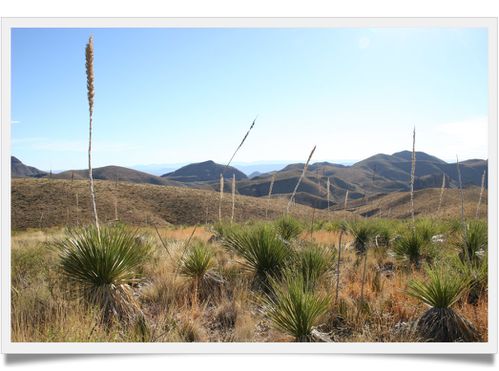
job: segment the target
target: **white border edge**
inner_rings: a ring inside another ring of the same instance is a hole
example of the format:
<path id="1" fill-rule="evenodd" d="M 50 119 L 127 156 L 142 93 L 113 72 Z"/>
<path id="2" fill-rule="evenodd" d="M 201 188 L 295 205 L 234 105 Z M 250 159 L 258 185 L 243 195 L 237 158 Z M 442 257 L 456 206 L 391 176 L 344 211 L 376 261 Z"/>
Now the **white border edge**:
<path id="1" fill-rule="evenodd" d="M 2 285 L 1 290 L 2 305 L 1 309 L 2 337 L 1 347 L 2 353 L 13 354 L 33 354 L 58 353 L 62 354 L 157 353 L 298 353 L 339 353 L 416 354 L 420 353 L 437 354 L 486 354 L 497 353 L 497 309 L 498 305 L 497 268 L 497 249 L 489 249 L 489 278 L 488 342 L 478 343 L 266 343 L 23 343 L 11 342 L 10 305 L 10 215 L 11 207 L 10 138 L 11 110 L 10 84 L 11 80 L 10 65 L 11 28 L 20 27 L 102 28 L 115 27 L 254 27 L 412 27 L 482 27 L 488 29 L 489 93 L 489 194 L 488 198 L 489 246 L 498 246 L 497 229 L 498 214 L 497 199 L 498 186 L 497 181 L 498 150 L 497 143 L 497 18 L 486 17 L 482 18 L 1 18 L 2 55 L 1 64 L 2 85 L 1 90 L 2 98 L 1 135 L 2 148 L 1 153 L 1 171 L 2 177 L 1 200 Z"/>

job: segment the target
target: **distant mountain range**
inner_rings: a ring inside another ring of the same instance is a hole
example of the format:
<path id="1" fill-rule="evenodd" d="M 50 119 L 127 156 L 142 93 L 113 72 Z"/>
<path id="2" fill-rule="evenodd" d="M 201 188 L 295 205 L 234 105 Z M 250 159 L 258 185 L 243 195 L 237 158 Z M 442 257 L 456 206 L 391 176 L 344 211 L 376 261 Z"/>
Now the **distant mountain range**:
<path id="1" fill-rule="evenodd" d="M 296 196 L 296 202 L 319 208 L 327 208 L 327 180 L 329 177 L 330 189 L 330 206 L 343 205 L 347 190 L 349 200 L 359 200 L 366 197 L 378 196 L 394 192 L 408 191 L 410 186 L 411 161 L 412 151 L 402 151 L 390 155 L 378 154 L 348 166 L 326 162 L 313 163 L 308 168 L 306 176 L 302 181 Z M 281 167 L 281 169 L 264 173 L 253 173 L 250 177 L 235 167 L 230 167 L 210 161 L 205 161 L 184 166 L 172 172 L 167 172 L 159 176 L 124 167 L 110 166 L 93 169 L 93 177 L 97 179 L 125 182 L 165 185 L 218 190 L 220 173 L 224 170 L 225 190 L 230 191 L 230 185 L 233 174 L 235 174 L 237 193 L 261 198 L 268 195 L 272 175 L 276 175 L 272 193 L 273 197 L 289 197 L 293 190 L 303 170 L 304 163 L 296 163 Z M 447 188 L 458 188 L 458 177 L 456 163 L 449 163 L 423 152 L 416 152 L 415 189 L 433 188 L 440 187 L 444 176 Z M 461 177 L 464 187 L 480 186 L 482 175 L 487 168 L 488 161 L 477 159 L 460 162 Z M 49 177 L 47 173 L 26 165 L 12 156 L 12 177 Z M 81 179 L 88 178 L 88 170 L 71 170 L 49 176 L 62 179 Z"/>
<path id="2" fill-rule="evenodd" d="M 217 164 L 211 160 L 205 162 L 190 164 L 183 167 L 173 172 L 167 173 L 160 176 L 163 178 L 185 183 L 202 182 L 219 182 L 221 173 L 233 175 L 234 174 L 237 181 L 247 178 L 246 174 L 231 166 L 225 168 L 225 165 Z"/>
<path id="3" fill-rule="evenodd" d="M 234 162 L 233 166 L 251 178 L 251 174 L 256 173 L 264 173 L 279 170 L 286 166 L 289 163 L 285 162 L 273 162 L 259 161 L 261 162 L 248 163 L 238 162 Z M 189 163 L 171 163 L 169 164 L 160 164 L 138 165 L 131 166 L 130 168 L 151 174 L 159 176 L 166 173 L 172 172 L 185 166 Z M 356 161 L 345 160 L 344 164 L 351 164 Z"/>
<path id="4" fill-rule="evenodd" d="M 34 167 L 28 166 L 22 163 L 17 157 L 11 156 L 11 177 L 42 177 L 48 174 L 47 173 L 38 169 Z"/>

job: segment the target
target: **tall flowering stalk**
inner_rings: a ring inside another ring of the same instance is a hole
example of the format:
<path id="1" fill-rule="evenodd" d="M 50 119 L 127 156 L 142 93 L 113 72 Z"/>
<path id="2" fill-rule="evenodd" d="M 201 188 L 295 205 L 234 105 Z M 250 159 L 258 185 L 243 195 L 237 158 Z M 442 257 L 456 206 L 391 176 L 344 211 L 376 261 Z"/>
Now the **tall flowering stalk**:
<path id="1" fill-rule="evenodd" d="M 231 192 L 232 190 L 232 205 L 231 220 L 231 224 L 233 223 L 235 208 L 235 199 L 236 185 L 236 181 L 235 174 L 233 174 L 232 181 L 232 187 Z"/>
<path id="2" fill-rule="evenodd" d="M 268 217 L 268 210 L 270 206 L 270 201 L 272 193 L 273 187 L 275 180 L 275 174 L 273 174 L 271 180 L 269 188 L 268 196 L 267 201 L 266 210 L 265 214 L 266 220 Z"/>
<path id="3" fill-rule="evenodd" d="M 415 127 L 413 130 L 413 140 L 412 155 L 411 168 L 410 189 L 411 212 L 412 221 L 413 225 L 413 230 L 415 230 L 415 222 L 414 201 L 414 193 L 415 171 L 416 162 L 415 141 Z"/>
<path id="4" fill-rule="evenodd" d="M 461 221 L 463 229 L 464 241 L 467 241 L 467 226 L 465 221 L 464 208 L 464 196 L 462 184 L 462 180 L 459 161 L 457 155 L 456 158 L 456 162 L 459 185 L 461 202 Z M 466 258 L 468 262 L 469 264 L 471 260 L 471 258 L 468 253 L 468 251 L 466 248 Z"/>
<path id="5" fill-rule="evenodd" d="M 286 213 L 287 215 L 289 212 L 289 210 L 292 204 L 295 200 L 295 196 L 299 186 L 306 173 L 309 163 L 316 149 L 315 145 L 310 153 L 308 158 L 306 162 L 301 175 L 295 187 L 287 206 Z"/>
<path id="6" fill-rule="evenodd" d="M 481 181 L 481 188 L 478 202 L 476 212 L 476 216 L 475 216 L 478 220 L 480 208 L 481 202 L 483 195 L 484 190 L 485 182 L 486 171 L 484 170 Z"/>
<path id="7" fill-rule="evenodd" d="M 219 220 L 221 223 L 222 219 L 222 203 L 224 192 L 224 178 L 222 172 L 220 175 L 220 189 L 219 208 Z"/>
<path id="8" fill-rule="evenodd" d="M 344 208 L 346 211 L 348 204 L 349 190 L 347 189 L 345 196 L 344 203 Z"/>
<path id="9" fill-rule="evenodd" d="M 87 81 L 87 94 L 89 106 L 89 135 L 88 158 L 88 163 L 89 179 L 91 198 L 96 228 L 99 233 L 100 231 L 95 196 L 95 195 L 92 166 L 91 159 L 92 161 L 92 129 L 93 119 L 94 97 L 95 92 L 94 87 L 94 53 L 93 38 L 91 35 L 86 46 L 85 53 L 86 64 L 85 62 Z"/>
<path id="10" fill-rule="evenodd" d="M 255 118 L 247 132 L 229 160 L 228 162 L 223 169 L 220 175 L 220 180 L 221 184 L 220 189 L 219 210 L 219 219 L 221 222 L 222 216 L 222 211 L 223 191 L 223 185 L 224 179 L 223 177 L 225 172 L 230 165 L 235 156 L 246 140 L 249 134 L 253 128 L 255 124 L 256 120 L 256 118 Z"/>
<path id="11" fill-rule="evenodd" d="M 330 208 L 330 179 L 328 176 L 327 181 L 327 210 L 331 209 Z"/>
<path id="12" fill-rule="evenodd" d="M 446 184 L 445 175 L 444 173 L 443 176 L 441 188 L 440 194 L 439 203 L 437 211 L 437 214 L 441 208 L 442 203 L 443 199 L 443 196 Z"/>

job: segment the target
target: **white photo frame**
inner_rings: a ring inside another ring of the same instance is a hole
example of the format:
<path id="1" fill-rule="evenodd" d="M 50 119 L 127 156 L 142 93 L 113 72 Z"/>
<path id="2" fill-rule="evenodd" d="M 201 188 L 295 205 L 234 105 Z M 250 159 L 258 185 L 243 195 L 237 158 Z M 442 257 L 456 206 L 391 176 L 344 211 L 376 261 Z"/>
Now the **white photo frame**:
<path id="1" fill-rule="evenodd" d="M 2 319 L 2 353 L 211 353 L 431 353 L 497 353 L 497 256 L 498 188 L 497 167 L 498 163 L 497 120 L 497 18 L 491 18 L 3 18 L 1 26 L 2 48 L 2 129 L 2 144 L 1 157 L 2 185 L 1 196 L 2 202 L 1 215 L 2 271 L 1 275 Z M 488 202 L 489 247 L 489 282 L 488 341 L 481 343 L 20 343 L 11 341 L 10 307 L 10 236 L 11 192 L 10 149 L 11 98 L 10 94 L 11 78 L 10 53 L 12 28 L 37 28 L 161 28 L 166 27 L 189 28 L 213 27 L 222 28 L 327 28 L 356 27 L 454 27 L 472 28 L 479 27 L 488 29 L 488 74 L 489 84 L 488 99 L 488 120 L 489 124 L 488 137 L 488 177 L 489 181 Z"/>

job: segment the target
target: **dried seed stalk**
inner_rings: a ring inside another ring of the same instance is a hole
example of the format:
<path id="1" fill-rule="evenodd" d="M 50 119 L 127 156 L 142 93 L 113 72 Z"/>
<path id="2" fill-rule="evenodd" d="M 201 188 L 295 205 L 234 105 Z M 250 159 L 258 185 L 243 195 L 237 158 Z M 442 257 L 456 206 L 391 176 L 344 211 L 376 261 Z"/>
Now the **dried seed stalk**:
<path id="1" fill-rule="evenodd" d="M 86 63 L 85 63 L 87 79 L 87 94 L 89 106 L 89 135 L 88 158 L 88 167 L 90 188 L 91 198 L 96 228 L 99 233 L 100 231 L 95 196 L 95 195 L 92 166 L 91 160 L 92 160 L 91 154 L 92 150 L 92 129 L 93 119 L 94 97 L 95 92 L 94 87 L 94 71 L 93 64 L 94 54 L 93 37 L 91 36 L 86 46 L 85 53 Z"/>
<path id="2" fill-rule="evenodd" d="M 75 194 L 76 200 L 76 225 L 79 226 L 79 197 L 78 193 Z"/>
<path id="3" fill-rule="evenodd" d="M 327 210 L 331 209 L 330 208 L 330 179 L 328 176 L 327 181 Z"/>
<path id="4" fill-rule="evenodd" d="M 344 232 L 343 229 L 341 229 L 339 238 L 338 251 L 337 265 L 336 274 L 336 288 L 335 303 L 339 302 L 338 301 L 339 293 L 340 271 L 341 253 L 341 249 L 342 237 Z"/>
<path id="5" fill-rule="evenodd" d="M 415 229 L 415 222 L 414 201 L 414 193 L 415 171 L 416 162 L 415 141 L 415 127 L 413 130 L 413 142 L 412 155 L 411 168 L 410 189 L 411 212 L 411 213 L 413 228 L 414 231 Z"/>
<path id="6" fill-rule="evenodd" d="M 268 195 L 266 208 L 265 217 L 268 218 L 268 212 L 270 205 L 270 201 L 272 193 L 273 187 L 275 180 L 275 174 L 273 174 L 271 180 L 269 188 L 269 192 Z"/>
<path id="7" fill-rule="evenodd" d="M 219 194 L 220 192 L 219 205 L 219 220 L 221 223 L 222 219 L 222 204 L 224 189 L 224 178 L 222 172 L 220 175 L 220 187 Z"/>
<path id="8" fill-rule="evenodd" d="M 287 215 L 289 212 L 290 207 L 295 200 L 294 200 L 296 193 L 301 182 L 304 177 L 310 161 L 314 152 L 315 152 L 316 148 L 316 146 L 314 146 L 314 147 L 310 153 L 308 158 L 306 162 L 301 175 L 295 187 L 287 206 L 286 213 Z"/>
<path id="9" fill-rule="evenodd" d="M 481 188 L 479 198 L 477 205 L 476 214 L 476 219 L 478 219 L 479 215 L 480 208 L 481 202 L 483 195 L 484 190 L 485 182 L 486 171 L 484 170 L 481 181 Z"/>
<path id="10" fill-rule="evenodd" d="M 231 220 L 231 224 L 233 223 L 235 208 L 235 199 L 236 185 L 236 181 L 235 174 L 233 174 L 232 181 L 232 187 L 231 192 L 232 190 L 232 205 Z"/>
<path id="11" fill-rule="evenodd" d="M 247 138 L 250 132 L 253 128 L 256 121 L 256 118 L 255 118 L 251 125 L 249 129 L 246 133 L 241 142 L 236 149 L 229 161 L 224 168 L 222 172 L 223 175 L 224 173 L 234 158 L 236 154 L 242 146 Z"/>
<path id="12" fill-rule="evenodd" d="M 441 188 L 440 194 L 439 203 L 437 211 L 437 214 L 441 208 L 442 203 L 443 199 L 444 189 L 445 191 L 446 181 L 445 174 L 443 174 L 443 176 Z"/>
<path id="13" fill-rule="evenodd" d="M 465 220 L 464 211 L 464 195 L 462 185 L 462 181 L 461 174 L 458 157 L 456 155 L 456 162 L 458 177 L 460 193 L 461 203 L 461 221 L 463 229 L 464 239 L 466 242 L 467 240 L 467 228 Z M 468 254 L 468 249 L 465 249 L 467 261 L 470 263 L 471 259 L 469 255 Z"/>

